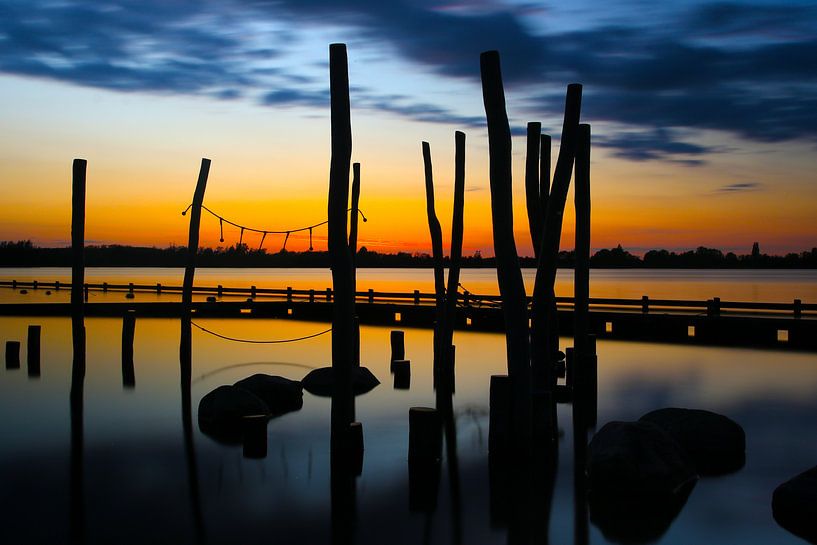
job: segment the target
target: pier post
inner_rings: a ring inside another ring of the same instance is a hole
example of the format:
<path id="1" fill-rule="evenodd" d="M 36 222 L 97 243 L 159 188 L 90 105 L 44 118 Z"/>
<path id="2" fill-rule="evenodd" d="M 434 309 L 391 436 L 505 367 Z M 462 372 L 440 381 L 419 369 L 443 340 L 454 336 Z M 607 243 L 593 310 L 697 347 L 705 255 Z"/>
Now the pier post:
<path id="1" fill-rule="evenodd" d="M 5 354 L 5 365 L 7 370 L 16 369 L 20 368 L 20 341 L 6 341 Z"/>
<path id="2" fill-rule="evenodd" d="M 527 142 L 525 174 L 526 206 L 531 239 L 535 257 L 539 258 L 542 234 L 544 226 L 544 212 L 542 205 L 540 179 L 540 152 L 541 122 L 528 122 L 527 127 Z"/>
<path id="3" fill-rule="evenodd" d="M 643 295 L 645 296 L 642 296 L 642 313 L 647 314 L 649 311 L 649 298 L 647 295 Z"/>
<path id="4" fill-rule="evenodd" d="M 156 291 L 157 295 L 160 295 L 162 291 L 162 287 L 161 283 L 157 283 L 156 286 Z"/>
<path id="5" fill-rule="evenodd" d="M 369 290 L 368 288 L 368 302 L 371 303 L 369 304 L 374 303 L 374 290 L 370 288 Z"/>
<path id="6" fill-rule="evenodd" d="M 420 301 L 420 294 L 419 290 L 414 289 L 414 303 L 415 305 L 419 305 Z"/>
<path id="7" fill-rule="evenodd" d="M 589 332 L 589 292 L 590 270 L 591 230 L 590 161 L 591 129 L 589 124 L 579 124 L 578 129 L 575 157 L 575 175 L 574 198 L 576 227 L 575 232 L 574 300 L 574 349 L 578 352 L 577 359 L 581 359 L 586 352 L 586 337 Z"/>
<path id="8" fill-rule="evenodd" d="M 530 434 L 530 413 L 531 375 L 527 299 L 514 238 L 513 223 L 511 146 L 511 135 L 506 109 L 499 54 L 496 50 L 481 53 L 480 64 L 484 105 L 487 121 L 489 141 L 489 180 L 491 200 L 492 225 L 498 284 L 503 303 L 502 308 L 505 324 L 508 373 L 513 393 L 511 397 L 511 423 L 514 429 L 515 442 L 520 446 L 526 445 Z"/>
<path id="9" fill-rule="evenodd" d="M 257 294 L 257 289 L 255 285 L 251 286 L 251 298 L 254 299 L 255 299 Z"/>
<path id="10" fill-rule="evenodd" d="M 223 296 L 223 286 L 219 284 L 218 286 L 217 284 L 217 297 L 220 298 Z"/>
<path id="11" fill-rule="evenodd" d="M 510 440 L 512 392 L 510 378 L 506 375 L 492 375 L 490 379 L 489 398 L 489 451 L 503 451 L 508 447 Z"/>
<path id="12" fill-rule="evenodd" d="M 287 293 L 286 298 L 287 296 L 287 302 L 290 303 L 293 301 L 293 288 L 288 286 L 286 289 Z"/>
<path id="13" fill-rule="evenodd" d="M 398 330 L 394 330 L 390 332 L 391 352 L 391 361 L 400 360 L 405 359 L 405 348 L 404 331 Z"/>
<path id="14" fill-rule="evenodd" d="M 84 303 L 87 298 L 87 291 L 85 284 L 84 266 L 85 212 L 86 178 L 87 161 L 83 159 L 74 159 L 72 171 L 72 186 L 71 245 L 72 263 L 71 303 L 73 356 L 72 375 L 72 384 L 84 384 L 85 370 L 85 344 Z M 72 387 L 72 396 L 82 396 L 82 391 L 74 393 Z"/>
<path id="15" fill-rule="evenodd" d="M 409 459 L 435 461 L 441 459 L 442 441 L 442 428 L 440 415 L 436 409 L 424 407 L 412 407 L 409 411 Z"/>
<path id="16" fill-rule="evenodd" d="M 133 347 L 135 328 L 135 315 L 132 313 L 126 313 L 123 318 L 122 331 L 122 336 L 121 359 L 123 388 L 135 388 L 135 374 L 134 370 Z"/>
<path id="17" fill-rule="evenodd" d="M 35 378 L 40 376 L 41 370 L 41 325 L 28 325 L 27 346 L 27 366 L 28 376 Z"/>
<path id="18" fill-rule="evenodd" d="M 60 289 L 60 283 L 57 279 L 54 284 L 55 284 L 55 291 L 59 291 Z"/>
<path id="19" fill-rule="evenodd" d="M 435 316 L 433 336 L 433 367 L 435 380 L 440 371 L 441 361 L 443 359 L 442 348 L 444 313 L 445 285 L 443 259 L 443 247 L 441 226 L 435 211 L 435 203 L 433 177 L 433 166 L 429 142 L 421 142 L 424 165 L 424 170 L 427 220 L 431 239 L 435 293 Z"/>
<path id="20" fill-rule="evenodd" d="M 799 299 L 795 299 L 793 303 L 793 313 L 795 318 L 801 318 L 802 312 L 802 301 Z"/>
<path id="21" fill-rule="evenodd" d="M 314 289 L 310 289 L 309 292 L 309 303 L 314 303 L 315 301 L 315 291 Z"/>
<path id="22" fill-rule="evenodd" d="M 181 385 L 188 384 L 191 380 L 192 350 L 191 318 L 193 286 L 198 248 L 201 213 L 211 161 L 206 158 L 202 158 L 199 174 L 190 209 L 190 220 L 188 236 L 187 262 L 184 275 L 182 295 L 182 312 L 180 346 Z"/>

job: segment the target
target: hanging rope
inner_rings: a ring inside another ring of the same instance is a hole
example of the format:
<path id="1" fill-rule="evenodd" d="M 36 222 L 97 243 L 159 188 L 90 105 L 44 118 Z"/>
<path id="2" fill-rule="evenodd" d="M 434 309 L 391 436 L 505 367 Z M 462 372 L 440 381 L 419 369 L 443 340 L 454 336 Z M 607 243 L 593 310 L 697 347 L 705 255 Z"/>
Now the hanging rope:
<path id="1" fill-rule="evenodd" d="M 243 241 L 243 236 L 245 228 L 241 226 L 240 233 L 239 245 L 241 245 Z"/>
<path id="2" fill-rule="evenodd" d="M 263 244 L 267 234 L 267 232 L 264 232 L 260 243 L 259 246 L 259 250 L 261 250 L 263 246 Z"/>
<path id="3" fill-rule="evenodd" d="M 312 229 L 312 227 L 311 226 L 309 229 L 309 251 L 313 251 Z"/>
<path id="4" fill-rule="evenodd" d="M 255 344 L 277 344 L 295 342 L 314 338 L 323 335 L 332 331 L 332 328 L 314 334 L 296 338 L 276 340 L 254 340 L 242 339 L 225 336 L 207 329 L 191 321 L 191 325 L 206 333 L 225 340 L 236 342 Z"/>
<path id="5" fill-rule="evenodd" d="M 223 228 L 223 220 L 221 219 L 219 219 L 220 231 L 220 242 L 224 243 Z"/>
<path id="6" fill-rule="evenodd" d="M 290 232 L 287 232 L 282 246 L 282 250 L 280 251 L 285 251 L 286 249 L 286 245 L 290 235 Z"/>
<path id="7" fill-rule="evenodd" d="M 246 231 L 264 234 L 280 234 L 295 233 L 309 230 L 310 232 L 313 228 L 328 224 L 328 220 L 303 227 L 284 230 L 258 229 L 239 224 L 228 219 L 215 212 L 203 205 L 202 209 L 210 214 L 219 220 L 221 224 L 226 223 L 240 229 L 242 232 Z M 364 222 L 368 221 L 362 210 L 357 210 Z M 182 213 L 183 217 L 192 207 L 191 203 Z M 348 207 L 347 212 L 352 210 Z M 223 237 L 223 228 L 222 235 Z"/>

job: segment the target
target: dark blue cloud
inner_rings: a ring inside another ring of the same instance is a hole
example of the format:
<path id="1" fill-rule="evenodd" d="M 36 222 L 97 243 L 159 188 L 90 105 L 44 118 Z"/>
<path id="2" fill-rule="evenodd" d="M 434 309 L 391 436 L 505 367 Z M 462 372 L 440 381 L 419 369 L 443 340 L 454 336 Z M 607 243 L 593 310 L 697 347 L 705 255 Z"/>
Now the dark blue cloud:
<path id="1" fill-rule="evenodd" d="M 627 132 L 622 132 L 611 135 L 594 136 L 594 144 L 601 147 L 614 149 L 614 156 L 636 161 L 657 160 L 669 161 L 690 166 L 696 166 L 703 163 L 702 157 L 712 152 L 710 148 L 681 140 L 673 131 L 666 129 L 656 129 L 647 131 Z"/>

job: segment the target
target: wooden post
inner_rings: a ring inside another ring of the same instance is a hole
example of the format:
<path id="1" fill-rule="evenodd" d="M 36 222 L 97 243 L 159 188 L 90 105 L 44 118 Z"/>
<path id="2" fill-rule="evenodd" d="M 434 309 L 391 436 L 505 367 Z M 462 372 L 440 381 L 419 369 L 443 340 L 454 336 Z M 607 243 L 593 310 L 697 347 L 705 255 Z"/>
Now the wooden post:
<path id="1" fill-rule="evenodd" d="M 534 287 L 532 317 L 531 346 L 533 373 L 535 388 L 551 390 L 555 387 L 556 377 L 554 366 L 555 356 L 558 350 L 558 331 L 555 293 L 554 289 L 564 210 L 574 162 L 581 103 L 581 84 L 570 84 L 567 91 L 561 145 L 545 214 L 545 225 L 539 257 Z"/>
<path id="2" fill-rule="evenodd" d="M 291 287 L 287 287 L 286 289 L 287 293 L 286 298 L 287 296 L 287 302 L 291 303 L 293 300 L 293 288 Z"/>
<path id="3" fill-rule="evenodd" d="M 259 414 L 257 415 L 249 415 L 243 416 L 241 423 L 243 454 L 244 458 L 258 459 L 262 459 L 266 457 L 267 453 L 267 424 L 269 419 L 267 415 Z"/>
<path id="4" fill-rule="evenodd" d="M 433 168 L 429 142 L 422 142 L 422 150 L 424 165 L 427 219 L 431 238 L 435 293 L 435 321 L 433 335 L 433 365 L 435 381 L 440 372 L 442 357 L 442 339 L 444 335 L 442 331 L 444 319 L 445 282 L 444 277 L 442 232 L 440 224 L 436 214 L 433 179 Z"/>
<path id="5" fill-rule="evenodd" d="M 59 291 L 60 289 L 60 283 L 57 279 L 57 281 L 55 281 L 55 291 Z"/>
<path id="6" fill-rule="evenodd" d="M 16 369 L 20 368 L 20 341 L 6 341 L 5 354 L 5 365 L 7 370 Z"/>
<path id="7" fill-rule="evenodd" d="M 105 294 L 108 290 L 108 287 L 107 282 L 103 282 L 102 287 L 103 294 L 104 292 Z"/>
<path id="8" fill-rule="evenodd" d="M 374 303 L 374 290 L 370 288 L 369 290 L 368 288 L 368 302 L 370 303 Z"/>
<path id="9" fill-rule="evenodd" d="M 315 301 L 315 291 L 314 289 L 310 289 L 309 292 L 309 301 L 310 303 L 314 303 Z"/>
<path id="10" fill-rule="evenodd" d="M 217 297 L 220 298 L 223 296 L 223 286 L 219 284 L 218 286 L 217 284 Z"/>
<path id="11" fill-rule="evenodd" d="M 326 291 L 326 300 L 327 302 L 331 302 L 332 300 L 332 288 L 327 288 Z"/>
<path id="12" fill-rule="evenodd" d="M 27 369 L 29 377 L 39 377 L 41 372 L 41 342 L 41 325 L 28 325 L 27 346 Z"/>
<path id="13" fill-rule="evenodd" d="M 133 356 L 134 352 L 133 348 L 135 328 L 135 315 L 132 313 L 126 313 L 123 318 L 122 331 L 121 363 L 122 367 L 122 380 L 124 388 L 135 388 L 135 382 L 134 361 Z"/>
<path id="14" fill-rule="evenodd" d="M 586 337 L 589 332 L 589 288 L 591 235 L 590 160 L 591 130 L 589 124 L 579 124 L 575 162 L 575 176 L 574 199 L 576 228 L 575 233 L 574 299 L 574 346 L 577 352 L 576 361 L 583 363 L 583 358 L 586 353 Z"/>
<path id="15" fill-rule="evenodd" d="M 541 167 L 540 160 L 541 130 L 541 122 L 528 122 L 527 127 L 527 144 L 525 174 L 526 204 L 530 234 L 535 255 L 538 259 L 544 223 L 544 214 L 540 191 L 540 171 Z"/>
<path id="16" fill-rule="evenodd" d="M 414 292 L 414 303 L 415 305 L 419 305 L 420 303 L 420 291 L 415 289 Z"/>
<path id="17" fill-rule="evenodd" d="M 442 339 L 440 341 L 440 348 L 442 355 L 442 367 L 440 377 L 444 377 L 444 384 L 447 389 L 453 388 L 453 372 L 454 362 L 452 349 L 454 324 L 456 317 L 456 309 L 462 252 L 465 180 L 465 133 L 456 130 L 455 135 L 455 180 L 450 258 L 447 290 L 443 315 Z"/>
<path id="18" fill-rule="evenodd" d="M 333 390 L 339 402 L 332 404 L 332 445 L 341 446 L 349 424 L 354 420 L 351 371 L 354 357 L 354 305 L 353 264 L 347 238 L 347 212 L 349 200 L 349 176 L 352 148 L 352 142 L 347 54 L 345 44 L 330 44 L 331 151 L 328 202 L 328 246 L 334 292 L 332 328 L 332 363 L 334 382 Z"/>
<path id="19" fill-rule="evenodd" d="M 162 289 L 162 287 L 161 283 L 157 283 L 156 286 L 156 291 L 157 295 L 161 295 Z"/>
<path id="20" fill-rule="evenodd" d="M 511 406 L 512 398 L 511 383 L 508 375 L 492 375 L 490 378 L 489 401 L 489 451 L 505 450 L 509 444 L 511 424 Z"/>
<path id="21" fill-rule="evenodd" d="M 512 182 L 511 171 L 511 136 L 506 110 L 499 55 L 495 50 L 481 53 L 480 61 L 483 96 L 488 128 L 490 165 L 489 170 L 494 248 L 496 261 L 498 283 L 503 304 L 502 308 L 505 321 L 508 371 L 512 392 L 511 410 L 515 441 L 521 444 L 526 442 L 530 432 L 530 353 L 527 308 L 527 300 L 513 234 Z"/>
<path id="22" fill-rule="evenodd" d="M 256 298 L 257 290 L 256 286 L 252 285 L 254 286 L 251 286 L 251 298 L 254 299 Z M 314 292 L 312 293 L 314 294 Z M 314 297 L 314 295 L 312 296 Z M 311 300 L 310 302 L 312 302 Z"/>
<path id="23" fill-rule="evenodd" d="M 85 340 L 83 287 L 85 283 L 84 272 L 85 205 L 87 160 L 82 159 L 74 159 L 73 163 L 72 184 L 72 215 L 71 234 L 72 246 L 71 250 L 72 256 L 71 311 L 72 319 L 72 335 L 73 353 L 72 376 L 72 399 L 78 395 L 81 399 L 84 388 L 85 366 Z M 79 390 L 75 390 L 73 385 L 83 385 Z"/>
<path id="24" fill-rule="evenodd" d="M 391 361 L 400 360 L 405 359 L 405 348 L 404 331 L 398 330 L 394 330 L 390 332 L 391 354 Z"/>
<path id="25" fill-rule="evenodd" d="M 39 289 L 38 288 L 38 282 L 37 280 L 33 280 L 32 284 L 32 288 L 35 290 Z"/>
<path id="26" fill-rule="evenodd" d="M 647 295 L 643 295 L 645 296 L 642 296 L 642 313 L 647 314 L 649 311 L 649 298 Z"/>
<path id="27" fill-rule="evenodd" d="M 193 286 L 198 248 L 201 213 L 211 161 L 206 158 L 202 158 L 197 182 L 190 211 L 190 220 L 188 236 L 188 242 L 187 261 L 185 269 L 182 294 L 182 311 L 180 345 L 180 361 L 181 385 L 190 384 L 192 368 L 192 347 L 191 318 Z"/>
<path id="28" fill-rule="evenodd" d="M 433 461 L 440 459 L 442 447 L 442 429 L 440 416 L 436 409 L 424 407 L 412 407 L 409 411 L 409 459 L 413 459 Z"/>
<path id="29" fill-rule="evenodd" d="M 351 203 L 349 221 L 350 221 L 349 234 L 349 247 L 352 264 L 352 285 L 353 295 L 356 291 L 356 261 L 359 212 L 360 184 L 360 163 L 353 163 L 353 173 L 351 195 Z"/>
<path id="30" fill-rule="evenodd" d="M 799 299 L 795 299 L 793 303 L 793 313 L 795 318 L 801 318 L 802 314 L 802 301 Z"/>

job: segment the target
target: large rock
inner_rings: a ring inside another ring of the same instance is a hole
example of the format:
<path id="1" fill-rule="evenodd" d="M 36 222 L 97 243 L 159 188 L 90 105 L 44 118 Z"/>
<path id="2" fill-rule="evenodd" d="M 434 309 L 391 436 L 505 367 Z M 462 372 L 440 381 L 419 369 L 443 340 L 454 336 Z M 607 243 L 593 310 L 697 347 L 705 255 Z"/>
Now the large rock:
<path id="1" fill-rule="evenodd" d="M 726 416 L 703 410 L 679 408 L 664 408 L 646 414 L 638 420 L 653 423 L 667 432 L 682 447 L 700 475 L 719 475 L 735 471 L 743 467 L 745 460 L 745 433 L 741 426 Z"/>
<path id="2" fill-rule="evenodd" d="M 655 540 L 663 534 L 682 507 L 698 478 L 694 468 L 677 442 L 662 429 L 648 422 L 610 422 L 598 431 L 589 445 L 588 478 L 590 517 L 608 539 L 624 543 L 640 543 Z"/>
<path id="3" fill-rule="evenodd" d="M 262 374 L 255 374 L 235 383 L 234 386 L 247 390 L 262 400 L 268 407 L 271 416 L 277 416 L 299 410 L 303 407 L 303 390 L 300 382 L 277 376 Z"/>
<path id="4" fill-rule="evenodd" d="M 330 367 L 325 367 L 310 371 L 302 381 L 303 388 L 313 395 L 324 397 L 331 397 L 333 392 L 334 376 L 334 370 Z M 381 383 L 367 367 L 357 367 L 352 370 L 352 389 L 355 396 L 364 394 L 370 391 Z"/>
<path id="5" fill-rule="evenodd" d="M 230 443 L 240 442 L 242 433 L 242 418 L 245 416 L 262 414 L 269 415 L 270 411 L 267 405 L 257 396 L 248 390 L 234 386 L 220 386 L 203 397 L 199 403 L 198 414 L 199 426 L 202 432 L 220 441 Z"/>
<path id="6" fill-rule="evenodd" d="M 817 543 L 817 466 L 803 473 L 780 485 L 773 493 L 772 504 L 773 515 L 778 524 L 792 533 L 812 543 Z"/>

